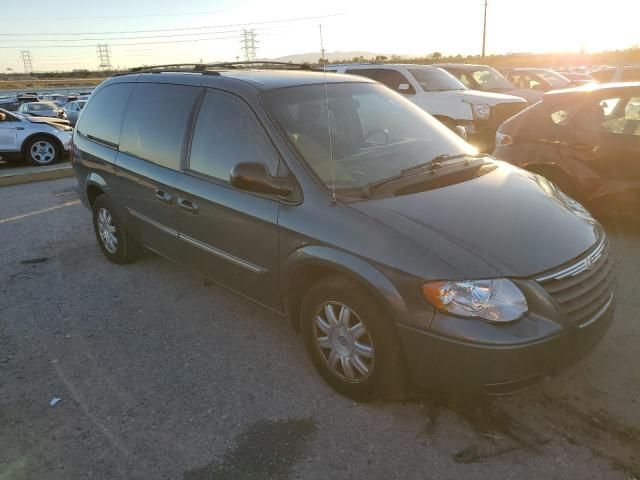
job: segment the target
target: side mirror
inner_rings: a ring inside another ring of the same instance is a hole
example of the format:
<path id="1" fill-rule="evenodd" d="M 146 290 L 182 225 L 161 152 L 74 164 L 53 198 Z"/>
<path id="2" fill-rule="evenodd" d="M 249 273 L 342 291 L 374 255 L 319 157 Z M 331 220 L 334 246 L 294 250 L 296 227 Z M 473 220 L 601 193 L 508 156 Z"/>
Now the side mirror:
<path id="1" fill-rule="evenodd" d="M 277 195 L 282 196 L 287 196 L 292 193 L 293 188 L 285 182 L 287 180 L 272 177 L 263 163 L 253 162 L 241 163 L 234 166 L 231 172 L 230 179 L 231 185 L 239 189 L 256 193 Z"/>
<path id="2" fill-rule="evenodd" d="M 453 128 L 454 133 L 456 134 L 465 141 L 467 140 L 467 132 L 465 127 L 463 126 L 458 125 Z"/>

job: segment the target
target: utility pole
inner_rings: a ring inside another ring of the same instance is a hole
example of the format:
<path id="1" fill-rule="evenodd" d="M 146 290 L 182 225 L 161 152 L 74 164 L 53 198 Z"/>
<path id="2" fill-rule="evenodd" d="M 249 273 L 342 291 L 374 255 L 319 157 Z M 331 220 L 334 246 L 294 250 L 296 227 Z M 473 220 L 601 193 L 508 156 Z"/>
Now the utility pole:
<path id="1" fill-rule="evenodd" d="M 252 28 L 251 30 L 243 29 L 243 34 L 241 42 L 241 49 L 244 53 L 244 57 L 245 61 L 255 61 L 257 56 L 256 53 L 257 48 L 255 43 L 258 43 L 256 39 L 256 33 Z"/>
<path id="2" fill-rule="evenodd" d="M 30 74 L 33 72 L 32 61 L 31 57 L 30 52 L 29 50 L 22 50 L 21 53 L 21 57 L 24 65 L 25 73 Z"/>
<path id="3" fill-rule="evenodd" d="M 484 16 L 483 33 L 482 52 L 482 56 L 483 60 L 485 58 L 486 50 L 486 38 L 487 18 L 487 14 L 488 0 L 484 0 Z"/>
<path id="4" fill-rule="evenodd" d="M 108 44 L 98 44 L 96 50 L 98 56 L 99 62 L 99 69 L 106 70 L 112 70 L 111 61 L 111 53 Z"/>

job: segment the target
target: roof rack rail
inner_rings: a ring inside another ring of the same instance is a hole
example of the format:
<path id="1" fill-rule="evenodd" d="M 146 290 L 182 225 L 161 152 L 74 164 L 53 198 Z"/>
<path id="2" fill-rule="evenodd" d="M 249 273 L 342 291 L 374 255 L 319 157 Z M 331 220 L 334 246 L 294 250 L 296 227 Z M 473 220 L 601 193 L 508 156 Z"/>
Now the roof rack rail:
<path id="1" fill-rule="evenodd" d="M 205 72 L 207 64 L 195 63 L 178 63 L 176 64 L 168 64 L 144 66 L 131 68 L 126 71 L 114 74 L 116 76 L 134 73 L 150 73 L 162 71 L 173 72 Z"/>
<path id="2" fill-rule="evenodd" d="M 224 67 L 232 69 L 255 66 L 262 66 L 274 68 L 283 67 L 286 69 L 312 70 L 313 66 L 307 63 L 298 64 L 300 63 L 295 63 L 272 61 L 237 61 L 235 62 L 228 62 L 210 63 L 206 64 L 206 67 L 211 68 L 217 68 Z"/>
<path id="3" fill-rule="evenodd" d="M 240 69 L 244 67 L 259 67 L 277 69 L 281 69 L 316 70 L 309 64 L 301 64 L 284 62 L 268 61 L 244 61 L 240 62 L 198 63 L 186 63 L 168 64 L 133 67 L 126 71 L 114 74 L 118 76 L 136 73 L 184 72 L 201 73 L 215 75 L 219 75 L 218 69 Z"/>

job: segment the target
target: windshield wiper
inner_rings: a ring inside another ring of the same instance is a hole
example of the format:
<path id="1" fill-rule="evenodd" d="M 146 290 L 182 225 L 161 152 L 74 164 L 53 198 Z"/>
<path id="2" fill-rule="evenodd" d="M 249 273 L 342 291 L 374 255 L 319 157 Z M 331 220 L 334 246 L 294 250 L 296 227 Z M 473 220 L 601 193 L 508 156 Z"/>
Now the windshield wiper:
<path id="1" fill-rule="evenodd" d="M 485 156 L 485 154 L 478 153 L 478 154 L 463 153 L 454 155 L 448 154 L 441 154 L 436 156 L 430 160 L 424 163 L 418 164 L 414 166 L 406 168 L 401 171 L 401 175 L 405 176 L 412 173 L 424 170 L 430 171 L 434 171 L 442 166 L 442 162 L 462 158 L 480 158 Z"/>
<path id="2" fill-rule="evenodd" d="M 412 175 L 424 172 L 434 172 L 443 167 L 442 163 L 446 161 L 462 158 L 480 158 L 485 156 L 485 154 L 477 153 L 479 154 L 464 153 L 455 155 L 445 154 L 441 154 L 434 157 L 426 162 L 401 170 L 400 174 L 370 183 L 364 186 L 362 190 L 364 198 L 370 198 L 376 190 L 383 186 Z"/>

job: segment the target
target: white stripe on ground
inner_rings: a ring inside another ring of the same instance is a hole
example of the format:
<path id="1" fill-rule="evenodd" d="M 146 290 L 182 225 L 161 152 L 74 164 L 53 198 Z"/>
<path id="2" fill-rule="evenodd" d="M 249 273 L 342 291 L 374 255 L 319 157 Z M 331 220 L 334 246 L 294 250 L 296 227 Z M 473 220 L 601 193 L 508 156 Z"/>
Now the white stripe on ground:
<path id="1" fill-rule="evenodd" d="M 6 223 L 28 217 L 48 212 L 63 208 L 80 204 L 80 200 L 76 200 L 68 202 L 62 204 L 47 208 L 20 215 L 3 219 L 0 219 L 0 224 Z"/>

